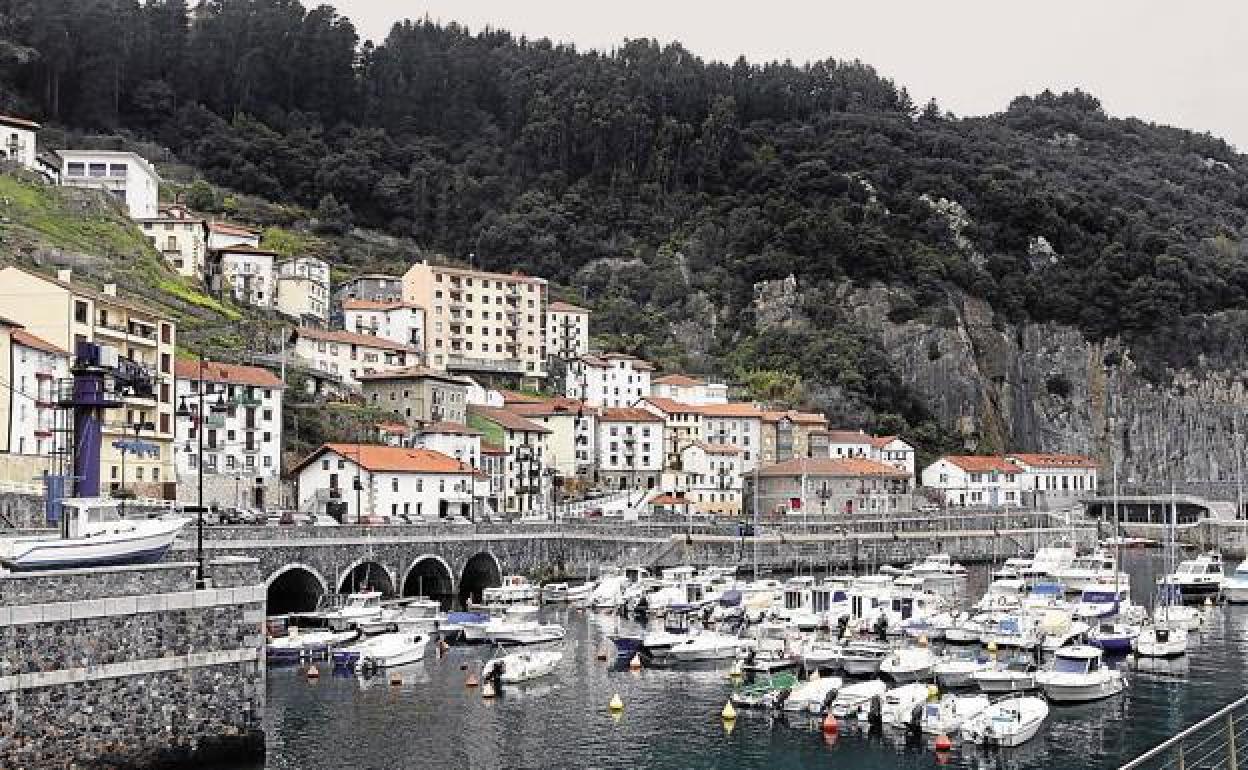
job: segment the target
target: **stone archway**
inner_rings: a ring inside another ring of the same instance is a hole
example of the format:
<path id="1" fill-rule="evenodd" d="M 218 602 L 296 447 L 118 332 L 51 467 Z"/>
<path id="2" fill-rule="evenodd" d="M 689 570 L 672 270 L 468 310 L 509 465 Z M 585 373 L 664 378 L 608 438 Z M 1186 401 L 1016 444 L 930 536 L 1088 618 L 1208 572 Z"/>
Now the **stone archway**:
<path id="1" fill-rule="evenodd" d="M 495 556 L 488 552 L 478 552 L 468 559 L 463 568 L 460 579 L 458 597 L 460 602 L 465 606 L 471 601 L 480 602 L 484 588 L 502 585 L 503 572 L 501 565 Z"/>
<path id="2" fill-rule="evenodd" d="M 449 564 L 439 556 L 431 554 L 424 554 L 415 559 L 406 572 L 401 587 L 401 595 L 405 597 L 414 596 L 424 596 L 437 600 L 442 606 L 443 610 L 449 609 L 455 597 L 454 573 Z"/>
<path id="3" fill-rule="evenodd" d="M 368 590 L 380 591 L 387 598 L 395 596 L 396 590 L 394 577 L 388 569 L 380 563 L 371 559 L 359 559 L 340 573 L 337 582 L 338 593 L 349 593 Z"/>
<path id="4" fill-rule="evenodd" d="M 297 563 L 284 566 L 267 579 L 267 614 L 272 615 L 279 615 L 297 612 L 308 612 L 316 610 L 322 597 L 328 592 L 329 588 L 323 576 L 314 568 L 304 564 Z"/>

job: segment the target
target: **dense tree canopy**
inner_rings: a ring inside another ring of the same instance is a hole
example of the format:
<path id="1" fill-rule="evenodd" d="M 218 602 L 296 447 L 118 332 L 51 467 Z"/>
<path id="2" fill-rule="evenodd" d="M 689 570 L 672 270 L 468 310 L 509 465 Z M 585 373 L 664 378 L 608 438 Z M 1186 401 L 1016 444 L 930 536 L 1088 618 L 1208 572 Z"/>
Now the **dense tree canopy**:
<path id="1" fill-rule="evenodd" d="M 203 0 L 192 12 L 185 0 L 0 0 L 0 106 L 77 128 L 130 131 L 163 143 L 215 183 L 316 210 L 323 229 L 365 224 L 412 237 L 423 246 L 488 267 L 531 271 L 584 289 L 598 305 L 603 332 L 651 351 L 677 346 L 671 322 L 703 315 L 708 300 L 715 310 L 714 343 L 723 362 L 744 342 L 773 368 L 852 382 L 881 366 L 872 356 L 837 342 L 763 333 L 754 327 L 750 302 L 755 282 L 795 275 L 803 286 L 878 281 L 908 287 L 913 301 L 893 309 L 904 319 L 955 287 L 985 298 L 1008 318 L 1065 321 L 1093 335 L 1148 332 L 1176 324 L 1186 315 L 1242 305 L 1248 296 L 1248 273 L 1240 241 L 1248 195 L 1244 158 L 1216 138 L 1106 115 L 1096 98 L 1080 92 L 1019 97 L 997 116 L 959 120 L 932 103 L 918 110 L 904 91 L 863 63 L 828 60 L 805 65 L 705 62 L 678 45 L 634 39 L 607 53 L 422 21 L 397 23 L 382 43 L 361 42 L 351 22 L 326 5 L 308 10 L 295 0 Z M 781 344 L 803 345 L 804 355 L 772 361 Z M 825 371 L 867 361 L 857 372 Z"/>

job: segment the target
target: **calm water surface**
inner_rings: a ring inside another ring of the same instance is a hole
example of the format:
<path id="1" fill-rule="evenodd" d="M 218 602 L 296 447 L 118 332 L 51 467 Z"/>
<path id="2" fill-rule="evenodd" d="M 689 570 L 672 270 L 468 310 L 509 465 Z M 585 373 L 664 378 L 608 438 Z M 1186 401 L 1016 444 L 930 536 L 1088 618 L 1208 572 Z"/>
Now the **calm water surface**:
<path id="1" fill-rule="evenodd" d="M 784 770 L 809 767 L 890 768 L 1111 768 L 1246 692 L 1245 654 L 1248 649 L 1248 607 L 1216 608 L 1198 643 L 1186 658 L 1131 673 L 1129 690 L 1120 696 L 1087 705 L 1055 706 L 1040 736 L 1022 747 L 997 751 L 959 747 L 939 759 L 926 741 L 910 743 L 893 731 L 870 734 L 844 728 L 834 741 L 825 740 L 814 721 L 775 719 L 744 712 L 728 733 L 717 716 L 732 687 L 723 671 L 614 670 L 595 658 L 607 635 L 633 624 L 615 617 L 562 609 L 546 611 L 545 617 L 567 624 L 569 635 L 561 670 L 545 680 L 505 688 L 502 699 L 485 701 L 477 690 L 464 688 L 462 663 L 477 671 L 488 649 L 461 647 L 403 670 L 403 686 L 334 675 L 310 683 L 296 667 L 269 670 L 268 713 L 269 754 L 265 765 L 237 770 L 456 768 L 616 768 L 665 770 L 726 768 Z M 1138 551 L 1123 557 L 1137 600 L 1148 596 L 1159 565 L 1156 556 Z M 988 581 L 986 570 L 976 569 L 968 588 L 977 597 Z M 616 691 L 627 706 L 617 720 L 605 708 Z"/>

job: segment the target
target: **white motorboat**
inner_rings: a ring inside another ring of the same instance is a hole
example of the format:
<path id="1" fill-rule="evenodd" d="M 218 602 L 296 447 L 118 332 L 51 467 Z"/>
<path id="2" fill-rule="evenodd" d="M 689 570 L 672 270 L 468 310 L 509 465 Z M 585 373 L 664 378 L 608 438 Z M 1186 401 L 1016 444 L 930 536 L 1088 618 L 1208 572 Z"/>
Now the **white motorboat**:
<path id="1" fill-rule="evenodd" d="M 566 582 L 547 583 L 542 588 L 542 601 L 549 603 L 574 603 L 583 601 L 589 598 L 593 591 L 594 587 L 592 583 L 583 583 L 572 587 Z"/>
<path id="2" fill-rule="evenodd" d="M 972 680 L 981 691 L 987 693 L 1004 693 L 1029 691 L 1036 688 L 1037 667 L 1030 658 L 1020 657 L 1009 661 L 999 663 L 972 674 Z"/>
<path id="3" fill-rule="evenodd" d="M 269 661 L 277 663 L 286 662 L 294 662 L 306 659 L 317 659 L 329 657 L 334 648 L 348 644 L 358 638 L 359 634 L 354 630 L 342 630 L 320 629 L 305 632 L 297 627 L 291 627 L 287 636 L 270 640 L 266 646 L 266 656 Z"/>
<path id="4" fill-rule="evenodd" d="M 844 686 L 839 690 L 834 701 L 828 710 L 831 715 L 838 718 L 851 718 L 868 708 L 871 701 L 876 698 L 882 699 L 888 688 L 887 684 L 882 680 L 874 679 Z"/>
<path id="5" fill-rule="evenodd" d="M 929 647 L 909 647 L 896 649 L 881 661 L 878 669 L 880 674 L 896 683 L 904 683 L 920 681 L 930 677 L 936 660 Z"/>
<path id="6" fill-rule="evenodd" d="M 612 575 L 601 578 L 593 589 L 588 600 L 591 608 L 603 610 L 607 609 L 614 610 L 621 606 L 624 601 L 624 593 L 630 582 L 627 577 L 620 575 Z"/>
<path id="7" fill-rule="evenodd" d="M 801 637 L 785 624 L 773 622 L 766 622 L 759 627 L 756 646 L 749 649 L 741 656 L 742 669 L 751 672 L 771 672 L 795 668 L 802 663 L 801 646 Z"/>
<path id="8" fill-rule="evenodd" d="M 382 593 L 378 591 L 362 591 L 348 594 L 344 597 L 339 595 L 337 604 L 318 613 L 325 623 L 334 627 L 375 621 L 382 616 Z"/>
<path id="9" fill-rule="evenodd" d="M 563 659 L 562 652 L 554 650 L 530 650 L 505 655 L 489 659 L 484 662 L 480 678 L 482 683 L 491 682 L 497 687 L 499 683 L 513 684 L 532 680 L 552 673 Z"/>
<path id="10" fill-rule="evenodd" d="M 994 580 L 1005 579 L 1019 579 L 1030 573 L 1032 569 L 1032 559 L 1021 557 L 1011 557 L 1006 560 L 998 570 L 993 571 L 992 576 Z"/>
<path id="11" fill-rule="evenodd" d="M 928 580 L 932 579 L 943 580 L 961 578 L 967 576 L 967 571 L 964 566 L 953 562 L 949 554 L 945 553 L 939 553 L 928 556 L 921 561 L 910 566 L 907 571 L 912 575 Z"/>
<path id="12" fill-rule="evenodd" d="M 383 669 L 413 663 L 423 659 L 431 636 L 427 634 L 415 634 L 404 632 L 393 632 L 379 635 L 368 640 L 360 651 L 360 655 L 355 665 L 357 670 Z"/>
<path id="13" fill-rule="evenodd" d="M 1118 570 L 1116 561 L 1111 553 L 1099 549 L 1090 554 L 1075 558 L 1069 565 L 1054 572 L 1053 577 L 1064 585 L 1068 591 L 1082 593 L 1088 591 L 1111 589 L 1118 585 L 1126 585 L 1129 581 L 1127 575 Z"/>
<path id="14" fill-rule="evenodd" d="M 1089 624 L 1081 620 L 1074 619 L 1069 611 L 1054 610 L 1043 613 L 1037 623 L 1037 630 L 1041 638 L 1042 649 L 1050 652 L 1069 645 L 1083 643 L 1086 639 L 1086 635 L 1091 629 Z"/>
<path id="15" fill-rule="evenodd" d="M 732 660 L 747 653 L 757 645 L 756 641 L 713 631 L 703 631 L 686 637 L 682 642 L 672 645 L 667 654 L 667 660 L 672 663 L 682 664 Z"/>
<path id="16" fill-rule="evenodd" d="M 1227 602 L 1235 604 L 1248 603 L 1248 559 L 1239 563 L 1232 574 L 1223 580 L 1222 593 Z"/>
<path id="17" fill-rule="evenodd" d="M 843 687 L 843 680 L 838 677 L 814 677 L 793 688 L 783 703 L 783 710 L 790 712 L 807 712 L 816 714 L 821 713 L 833 703 L 837 692 Z"/>
<path id="18" fill-rule="evenodd" d="M 1178 592 L 1177 600 L 1184 604 L 1201 604 L 1207 599 L 1216 601 L 1220 595 L 1224 576 L 1221 555 L 1214 550 L 1201 555 L 1194 559 L 1180 562 L 1175 572 L 1158 579 L 1158 584 L 1163 591 Z"/>
<path id="19" fill-rule="evenodd" d="M 963 725 L 990 707 L 991 703 L 987 695 L 944 695 L 938 702 L 925 704 L 921 721 L 921 729 L 923 733 L 934 735 L 950 735 L 959 731 Z"/>
<path id="20" fill-rule="evenodd" d="M 932 614 L 910 618 L 902 623 L 903 633 L 913 639 L 925 638 L 929 641 L 938 641 L 943 639 L 949 629 L 960 622 L 962 618 L 962 614 L 942 611 Z"/>
<path id="21" fill-rule="evenodd" d="M 1088 645 L 1079 645 L 1058 650 L 1051 669 L 1039 672 L 1036 677 L 1036 681 L 1048 699 L 1057 702 L 1082 702 L 1102 699 L 1122 692 L 1126 687 L 1126 679 L 1123 673 L 1105 664 L 1102 650 Z"/>
<path id="22" fill-rule="evenodd" d="M 881 706 L 881 718 L 883 723 L 895 727 L 918 726 L 922 716 L 922 709 L 930 694 L 929 686 L 922 683 L 910 683 L 886 690 Z"/>
<path id="23" fill-rule="evenodd" d="M 881 643 L 862 641 L 854 641 L 846 645 L 842 657 L 842 669 L 851 676 L 868 676 L 877 674 L 884 659 L 892 651 L 889 646 Z"/>
<path id="24" fill-rule="evenodd" d="M 1036 735 L 1049 713 L 1049 707 L 1046 701 L 1037 697 L 1019 697 L 1002 700 L 992 705 L 964 723 L 960 731 L 963 738 L 971 743 L 999 747 L 1013 747 L 1025 743 Z"/>
<path id="25" fill-rule="evenodd" d="M 975 610 L 981 612 L 1011 612 L 1019 609 L 1028 590 L 1027 583 L 1019 577 L 996 579 L 989 585 L 988 589 L 978 602 L 974 606 Z"/>
<path id="26" fill-rule="evenodd" d="M 834 671 L 843 669 L 844 644 L 836 641 L 810 640 L 802 649 L 802 664 L 807 672 L 821 671 Z"/>
<path id="27" fill-rule="evenodd" d="M 1133 606 L 1130 601 L 1128 589 L 1124 580 L 1121 588 L 1116 589 L 1112 586 L 1084 590 L 1072 610 L 1073 616 L 1091 623 L 1127 612 Z"/>
<path id="28" fill-rule="evenodd" d="M 1088 643 L 1111 654 L 1125 654 L 1131 652 L 1135 642 L 1141 631 L 1141 627 L 1132 623 L 1102 623 L 1087 633 Z"/>
<path id="29" fill-rule="evenodd" d="M 1068 543 L 1038 549 L 1027 572 L 1023 577 L 1029 576 L 1055 578 L 1060 573 L 1067 569 L 1077 556 L 1077 550 Z"/>
<path id="30" fill-rule="evenodd" d="M 540 598 L 540 589 L 529 581 L 527 577 L 520 575 L 505 575 L 500 586 L 486 587 L 482 592 L 482 600 L 480 604 L 469 604 L 470 609 L 480 608 L 491 609 L 504 609 L 515 604 L 535 604 Z"/>
<path id="31" fill-rule="evenodd" d="M 939 660 L 932 666 L 932 673 L 938 685 L 942 688 L 958 688 L 974 686 L 973 674 L 985 670 L 991 665 L 991 661 L 985 656 L 975 653 L 970 653 Z"/>
<path id="32" fill-rule="evenodd" d="M 1170 627 L 1163 624 L 1143 627 L 1132 641 L 1132 649 L 1139 657 L 1162 658 L 1171 658 L 1180 656 L 1186 653 L 1188 645 L 1188 631 L 1181 627 Z"/>
<path id="33" fill-rule="evenodd" d="M 1013 648 L 1030 649 L 1036 646 L 1041 642 L 1042 636 L 1034 617 L 1028 614 L 1012 614 L 999 617 L 994 625 L 986 625 L 981 635 L 981 641 L 986 645 L 994 644 L 999 648 Z"/>
<path id="34" fill-rule="evenodd" d="M 962 616 L 960 620 L 949 627 L 944 634 L 944 640 L 951 644 L 972 644 L 980 642 L 986 624 L 991 621 L 991 616 L 987 614 L 978 614 L 974 616 Z"/>
<path id="35" fill-rule="evenodd" d="M 119 501 L 105 498 L 66 498 L 61 500 L 62 512 L 60 536 L 17 537 L 0 539 L 0 564 L 14 572 L 95 567 L 151 563 L 160 561 L 169 549 L 178 533 L 191 519 L 182 515 L 157 518 L 123 518 L 119 511 Z"/>
<path id="36" fill-rule="evenodd" d="M 538 644 L 563 640 L 566 635 L 565 627 L 557 624 L 542 624 L 536 621 L 516 621 L 504 619 L 489 622 L 484 629 L 484 637 L 493 644 L 511 645 Z"/>

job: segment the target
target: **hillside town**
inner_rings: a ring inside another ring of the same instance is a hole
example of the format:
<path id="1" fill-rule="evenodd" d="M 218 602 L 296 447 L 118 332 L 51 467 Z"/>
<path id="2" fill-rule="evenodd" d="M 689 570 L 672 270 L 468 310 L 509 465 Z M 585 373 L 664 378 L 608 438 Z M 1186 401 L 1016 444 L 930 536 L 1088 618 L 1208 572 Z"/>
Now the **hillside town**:
<path id="1" fill-rule="evenodd" d="M 9 265 L 0 272 L 6 288 L 0 308 L 13 397 L 3 411 L 7 482 L 28 483 L 58 468 L 73 432 L 59 408 L 79 344 L 90 343 L 151 372 L 153 392 L 127 396 L 105 416 L 98 474 L 113 495 L 171 499 L 229 510 L 280 510 L 340 522 L 398 523 L 460 516 L 470 519 L 556 517 L 574 508 L 588 515 L 722 517 L 912 512 L 917 508 L 1061 508 L 1097 493 L 1097 462 L 1082 455 L 1029 453 L 938 457 L 919 469 L 918 451 L 904 436 L 875 435 L 830 421 L 802 404 L 750 400 L 735 384 L 692 372 L 661 371 L 638 355 L 594 348 L 591 310 L 556 297 L 543 277 L 416 261 L 402 274 L 357 274 L 334 280 L 330 263 L 312 256 L 283 257 L 265 243 L 260 230 L 158 199 L 162 179 L 153 164 L 134 152 L 79 150 L 36 151 L 38 125 L 22 118 L 0 117 L 7 157 L 52 184 L 99 191 L 118 200 L 171 270 L 240 308 L 282 320 L 282 351 L 260 363 L 180 344 L 176 319 L 160 316 L 116 284 L 96 286 L 89 275 Z M 386 416 L 365 430 L 347 430 L 305 456 L 290 456 L 284 428 L 290 396 L 369 405 Z M 289 373 L 302 372 L 307 393 L 289 394 Z"/>

